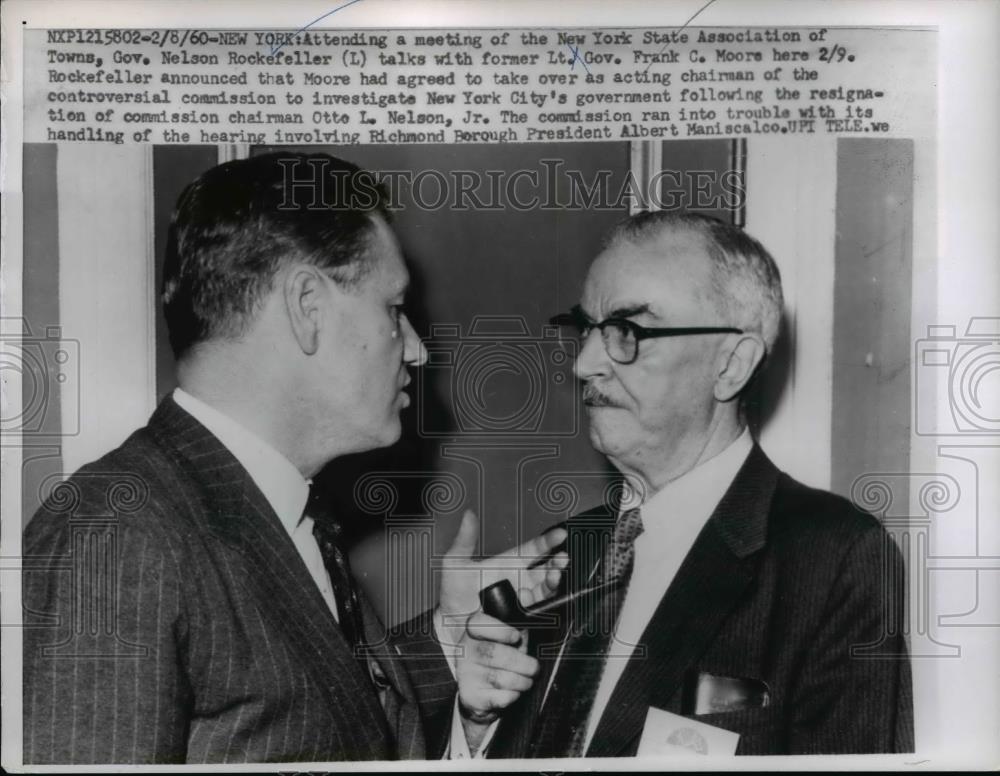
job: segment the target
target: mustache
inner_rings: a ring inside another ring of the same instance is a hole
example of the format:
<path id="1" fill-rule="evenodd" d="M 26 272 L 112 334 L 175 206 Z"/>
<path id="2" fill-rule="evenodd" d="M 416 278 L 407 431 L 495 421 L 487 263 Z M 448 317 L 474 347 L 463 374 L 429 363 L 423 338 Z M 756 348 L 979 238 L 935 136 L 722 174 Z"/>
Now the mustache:
<path id="1" fill-rule="evenodd" d="M 617 406 L 615 402 L 609 397 L 602 393 L 591 383 L 586 383 L 583 387 L 582 397 L 583 403 L 587 406 L 599 407 L 606 406 Z"/>

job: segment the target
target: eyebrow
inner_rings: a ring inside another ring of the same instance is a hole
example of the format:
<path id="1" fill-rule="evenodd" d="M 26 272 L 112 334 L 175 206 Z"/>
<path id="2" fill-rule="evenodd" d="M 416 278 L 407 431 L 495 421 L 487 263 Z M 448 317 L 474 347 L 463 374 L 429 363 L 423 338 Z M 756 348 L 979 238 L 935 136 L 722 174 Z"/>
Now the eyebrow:
<path id="1" fill-rule="evenodd" d="M 646 313 L 651 313 L 651 309 L 648 303 L 619 306 L 611 311 L 609 317 L 612 318 L 627 318 L 640 315 Z"/>
<path id="2" fill-rule="evenodd" d="M 404 281 L 396 285 L 392 297 L 404 297 L 410 292 L 410 282 L 408 276 Z"/>
<path id="3" fill-rule="evenodd" d="M 638 304 L 623 305 L 616 308 L 611 311 L 608 318 L 627 318 L 640 315 L 646 313 L 652 313 L 649 303 L 636 303 Z M 594 319 L 584 311 L 580 305 L 575 305 L 572 309 L 572 313 L 580 316 L 587 321 L 593 321 Z"/>

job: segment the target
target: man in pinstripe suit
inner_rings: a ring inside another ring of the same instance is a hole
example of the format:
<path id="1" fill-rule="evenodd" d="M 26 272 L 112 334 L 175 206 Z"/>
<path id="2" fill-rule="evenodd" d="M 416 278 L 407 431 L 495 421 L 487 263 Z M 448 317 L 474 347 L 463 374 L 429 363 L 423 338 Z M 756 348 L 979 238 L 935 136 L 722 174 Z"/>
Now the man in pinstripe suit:
<path id="1" fill-rule="evenodd" d="M 399 438 L 410 368 L 422 364 L 427 354 L 402 310 L 408 277 L 397 242 L 386 224 L 383 195 L 371 176 L 333 157 L 276 154 L 220 165 L 185 189 L 172 219 L 162 298 L 180 386 L 128 440 L 57 487 L 27 527 L 24 539 L 24 762 L 36 763 L 292 762 L 436 757 L 465 743 L 463 728 L 453 722 L 457 686 L 440 647 L 448 636 L 442 615 L 474 611 L 478 589 L 460 563 L 445 564 L 439 607 L 396 635 L 387 633 L 350 576 L 336 520 L 311 488 L 311 478 L 334 457 L 392 444 Z M 461 663 L 464 706 L 488 708 L 509 704 L 538 668 L 534 659 L 510 647 L 486 655 L 472 650 Z M 556 557 L 528 572 L 529 598 L 552 591 L 565 558 Z M 476 532 L 474 516 L 466 515 L 451 561 L 469 557 Z M 521 555 L 544 555 L 563 537 L 559 531 L 519 548 Z"/>

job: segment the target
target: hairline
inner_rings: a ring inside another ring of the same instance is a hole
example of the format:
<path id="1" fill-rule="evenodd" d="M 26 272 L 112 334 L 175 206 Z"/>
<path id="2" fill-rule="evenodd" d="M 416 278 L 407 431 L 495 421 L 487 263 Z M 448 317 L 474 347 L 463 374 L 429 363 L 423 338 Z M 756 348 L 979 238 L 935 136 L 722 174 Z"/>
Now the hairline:
<path id="1" fill-rule="evenodd" d="M 738 320 L 739 328 L 756 333 L 763 338 L 768 352 L 772 350 L 779 333 L 783 299 L 779 273 L 776 288 L 757 272 L 752 269 L 749 273 L 732 271 L 727 264 L 733 259 L 754 263 L 762 261 L 773 265 L 773 259 L 763 246 L 749 235 L 743 235 L 758 246 L 763 255 L 758 258 L 744 252 L 735 253 L 723 246 L 713 233 L 714 228 L 726 228 L 724 223 L 706 219 L 693 218 L 688 214 L 668 214 L 662 220 L 636 224 L 636 216 L 631 216 L 614 228 L 605 241 L 605 250 L 623 244 L 630 244 L 638 248 L 653 248 L 670 237 L 687 233 L 698 236 L 709 265 L 708 284 L 703 293 L 723 317 L 734 307 L 742 311 L 745 307 L 738 293 L 734 293 L 729 283 L 749 274 L 761 293 L 750 304 L 757 309 L 750 320 Z M 777 292 L 777 317 L 774 332 L 769 336 L 765 329 L 766 319 L 775 289 Z"/>

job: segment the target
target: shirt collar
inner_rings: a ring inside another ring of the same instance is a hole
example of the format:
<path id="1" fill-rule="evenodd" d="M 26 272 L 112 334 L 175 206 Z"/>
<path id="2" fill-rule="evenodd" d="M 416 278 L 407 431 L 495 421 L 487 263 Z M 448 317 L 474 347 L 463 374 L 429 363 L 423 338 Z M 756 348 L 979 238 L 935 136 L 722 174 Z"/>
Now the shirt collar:
<path id="1" fill-rule="evenodd" d="M 677 542 L 681 533 L 697 534 L 716 508 L 752 449 L 753 441 L 748 429 L 744 429 L 741 435 L 719 454 L 672 481 L 651 496 L 641 505 L 643 528 L 643 533 L 636 542 L 656 544 L 663 542 Z"/>
<path id="2" fill-rule="evenodd" d="M 180 388 L 175 388 L 173 398 L 177 404 L 207 428 L 233 455 L 246 470 L 290 535 L 301 519 L 309 494 L 309 484 L 293 464 L 274 448 L 231 418 Z"/>

